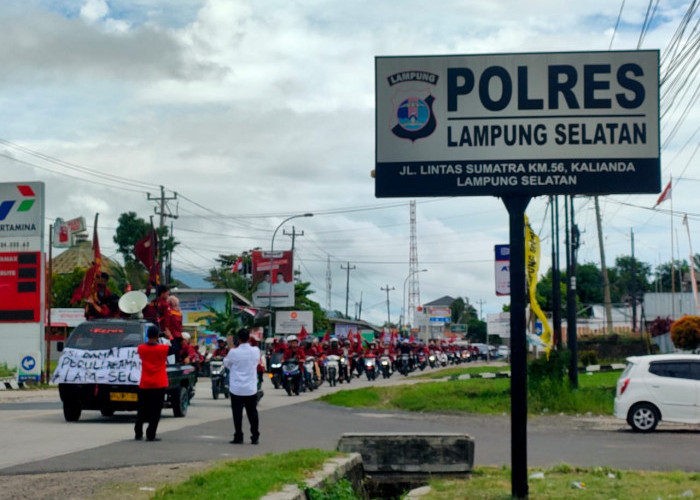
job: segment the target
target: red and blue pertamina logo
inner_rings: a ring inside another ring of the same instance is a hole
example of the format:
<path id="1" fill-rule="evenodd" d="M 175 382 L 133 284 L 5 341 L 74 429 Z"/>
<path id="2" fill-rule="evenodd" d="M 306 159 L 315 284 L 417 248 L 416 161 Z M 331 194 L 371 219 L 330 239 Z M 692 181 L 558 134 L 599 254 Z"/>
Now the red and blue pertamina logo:
<path id="1" fill-rule="evenodd" d="M 26 212 L 31 209 L 35 202 L 36 195 L 29 185 L 16 185 L 17 188 L 22 198 L 18 200 L 3 200 L 0 204 L 0 221 L 5 220 L 12 210 L 14 206 L 18 203 L 16 210 L 16 212 Z"/>
<path id="2" fill-rule="evenodd" d="M 398 85 L 396 92 L 392 100 L 394 107 L 392 114 L 392 133 L 400 138 L 408 139 L 412 141 L 430 136 L 436 129 L 436 119 L 432 108 L 435 98 L 431 93 L 429 85 L 437 85 L 438 75 L 423 71 L 405 71 L 388 76 L 388 82 L 390 86 Z"/>

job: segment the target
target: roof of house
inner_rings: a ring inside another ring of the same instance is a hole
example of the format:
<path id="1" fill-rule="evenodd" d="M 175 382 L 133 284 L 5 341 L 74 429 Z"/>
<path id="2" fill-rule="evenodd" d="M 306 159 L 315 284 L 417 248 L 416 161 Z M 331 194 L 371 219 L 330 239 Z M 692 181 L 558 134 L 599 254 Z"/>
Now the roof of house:
<path id="1" fill-rule="evenodd" d="M 430 302 L 423 304 L 424 307 L 431 306 L 450 306 L 456 299 L 450 296 L 444 296 L 440 298 Z"/>

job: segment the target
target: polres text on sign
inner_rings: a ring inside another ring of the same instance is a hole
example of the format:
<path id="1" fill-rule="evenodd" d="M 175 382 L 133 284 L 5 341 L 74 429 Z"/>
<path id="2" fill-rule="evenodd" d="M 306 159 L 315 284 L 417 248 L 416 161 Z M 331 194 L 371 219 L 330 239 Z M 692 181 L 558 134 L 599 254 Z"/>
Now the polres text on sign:
<path id="1" fill-rule="evenodd" d="M 577 194 L 654 193 L 660 191 L 659 134 L 658 51 L 511 54 L 495 55 L 413 57 L 376 57 L 376 197 Z"/>

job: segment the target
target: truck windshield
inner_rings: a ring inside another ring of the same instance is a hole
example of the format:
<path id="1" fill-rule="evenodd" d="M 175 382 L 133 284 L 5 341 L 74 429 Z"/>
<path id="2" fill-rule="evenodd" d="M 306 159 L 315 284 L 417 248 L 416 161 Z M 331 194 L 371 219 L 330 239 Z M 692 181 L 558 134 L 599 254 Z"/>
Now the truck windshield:
<path id="1" fill-rule="evenodd" d="M 119 322 L 112 323 L 108 322 L 91 323 L 89 322 L 78 325 L 68 338 L 65 347 L 70 348 L 88 350 L 100 350 L 118 347 L 136 347 L 145 341 L 145 330 L 142 323 L 134 322 Z"/>

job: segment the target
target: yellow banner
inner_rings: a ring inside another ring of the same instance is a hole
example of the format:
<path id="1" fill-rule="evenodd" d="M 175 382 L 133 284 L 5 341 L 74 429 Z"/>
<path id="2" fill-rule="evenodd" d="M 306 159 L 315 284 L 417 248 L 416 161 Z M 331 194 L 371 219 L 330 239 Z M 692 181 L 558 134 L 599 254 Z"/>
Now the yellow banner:
<path id="1" fill-rule="evenodd" d="M 527 216 L 525 216 L 525 247 L 526 269 L 531 310 L 542 323 L 543 329 L 541 340 L 547 345 L 546 352 L 548 354 L 552 346 L 552 331 L 544 313 L 541 309 L 536 299 L 536 290 L 537 280 L 540 258 L 540 241 L 538 236 L 531 227 Z"/>

